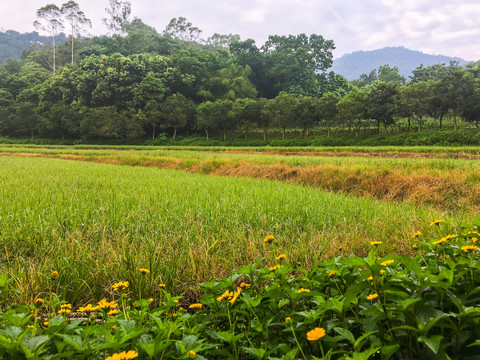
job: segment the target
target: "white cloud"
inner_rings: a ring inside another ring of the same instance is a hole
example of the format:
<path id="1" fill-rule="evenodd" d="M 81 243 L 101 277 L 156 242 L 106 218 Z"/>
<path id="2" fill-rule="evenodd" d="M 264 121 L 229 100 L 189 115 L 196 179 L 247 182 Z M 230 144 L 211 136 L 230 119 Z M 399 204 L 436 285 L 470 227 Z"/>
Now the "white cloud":
<path id="1" fill-rule="evenodd" d="M 186 0 L 178 1 L 132 0 L 132 16 L 138 17 L 161 32 L 172 17 L 183 16 L 204 31 L 204 38 L 216 33 L 239 33 L 243 39 L 254 38 L 260 45 L 270 35 L 276 34 L 283 35 L 305 33 L 317 33 L 334 40 L 337 47 L 334 55 L 339 56 L 346 52 L 379 48 L 387 46 L 401 45 L 426 52 L 463 57 L 469 60 L 480 59 L 480 47 L 477 46 L 479 33 L 477 24 L 480 17 L 480 0 L 452 0 L 448 1 L 428 0 L 347 0 L 335 2 L 328 0 L 247 0 L 240 1 L 226 0 L 220 2 L 211 0 L 198 1 Z M 35 19 L 35 10 L 52 1 L 35 0 L 17 0 L 15 8 L 5 1 L 0 1 L 0 14 L 3 28 L 25 32 L 34 30 L 32 24 Z M 107 32 L 100 19 L 106 15 L 104 10 L 108 4 L 108 0 L 77 0 L 80 6 L 93 23 L 92 32 L 97 34 Z"/>

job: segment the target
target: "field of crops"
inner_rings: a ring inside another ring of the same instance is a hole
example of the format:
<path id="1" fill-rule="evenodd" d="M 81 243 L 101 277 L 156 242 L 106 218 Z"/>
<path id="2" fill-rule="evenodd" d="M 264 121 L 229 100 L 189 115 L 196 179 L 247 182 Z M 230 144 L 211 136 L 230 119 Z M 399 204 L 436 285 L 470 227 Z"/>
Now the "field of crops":
<path id="1" fill-rule="evenodd" d="M 480 149 L 360 148 L 325 149 L 247 148 L 186 148 L 140 149 L 136 148 L 1 146 L 0 156 L 0 358 L 13 359 L 30 357 L 94 359 L 126 358 L 233 359 L 297 358 L 368 359 L 376 353 L 383 359 L 427 358 L 475 359 L 478 347 L 480 313 L 478 289 L 480 220 L 470 226 L 480 209 Z"/>
<path id="2" fill-rule="evenodd" d="M 158 293 L 157 282 L 166 283 L 180 295 L 190 292 L 202 281 L 229 274 L 233 269 L 252 262 L 267 251 L 260 240 L 272 233 L 288 253 L 288 263 L 311 267 L 320 260 L 342 254 L 364 254 L 371 239 L 382 241 L 381 252 L 409 253 L 412 237 L 417 230 L 433 237 L 429 223 L 437 218 L 446 219 L 442 231 L 457 231 L 462 223 L 473 219 L 478 202 L 480 160 L 417 156 L 409 158 L 350 156 L 332 156 L 323 154 L 293 155 L 245 152 L 171 150 L 147 150 L 139 151 L 56 148 L 52 149 L 5 147 L 0 150 L 6 155 L 22 155 L 0 157 L 1 198 L 0 219 L 1 263 L 17 280 L 21 289 L 20 298 L 25 301 L 50 289 L 49 275 L 53 270 L 60 273 L 55 290 L 65 299 L 79 304 L 104 296 L 114 281 L 135 280 L 138 267 L 146 267 L 152 272 L 146 292 L 153 297 Z M 389 197 L 385 189 L 417 182 L 419 175 L 425 184 L 432 182 L 438 193 L 417 200 Z M 365 190 L 360 180 L 370 178 L 371 192 Z M 404 183 L 388 183 L 393 178 L 402 178 Z M 437 184 L 441 179 L 451 179 L 447 185 Z M 351 188 L 340 187 L 350 182 Z M 306 177 L 301 171 L 312 172 Z M 207 174 L 236 176 L 211 176 Z"/>

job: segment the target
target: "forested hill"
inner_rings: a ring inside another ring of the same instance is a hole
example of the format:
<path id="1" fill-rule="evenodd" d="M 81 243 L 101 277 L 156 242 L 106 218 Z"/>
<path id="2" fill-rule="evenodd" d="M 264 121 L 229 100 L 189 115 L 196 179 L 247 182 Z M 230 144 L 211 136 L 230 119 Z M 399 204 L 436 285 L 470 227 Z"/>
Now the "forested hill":
<path id="1" fill-rule="evenodd" d="M 367 74 L 383 65 L 395 66 L 399 68 L 399 73 L 408 80 L 412 74 L 412 70 L 421 65 L 427 66 L 435 64 L 444 63 L 448 64 L 451 61 L 459 61 L 462 65 L 467 63 L 464 59 L 457 58 L 440 55 L 432 55 L 408 49 L 404 47 L 385 47 L 385 48 L 369 51 L 359 51 L 343 55 L 342 57 L 334 60 L 332 70 L 336 73 L 341 74 L 349 80 L 357 79 L 363 74 Z"/>
<path id="2" fill-rule="evenodd" d="M 33 44 L 37 44 L 42 45 L 46 44 L 50 45 L 52 40 L 51 37 L 44 36 L 40 36 L 38 32 L 22 33 L 12 30 L 8 30 L 4 32 L 0 32 L 0 63 L 3 63 L 6 59 L 11 58 L 20 59 L 23 52 Z M 63 33 L 59 35 L 58 34 L 56 40 L 57 44 L 61 44 L 67 40 L 66 36 Z"/>

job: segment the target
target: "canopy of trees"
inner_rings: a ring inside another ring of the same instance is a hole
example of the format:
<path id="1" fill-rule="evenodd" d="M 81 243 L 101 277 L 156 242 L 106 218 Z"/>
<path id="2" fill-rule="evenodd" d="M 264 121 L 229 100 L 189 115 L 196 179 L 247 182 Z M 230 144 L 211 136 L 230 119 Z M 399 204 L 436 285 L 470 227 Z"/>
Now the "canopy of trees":
<path id="1" fill-rule="evenodd" d="M 409 81 L 399 74 L 398 68 L 384 65 L 352 82 L 328 70 L 332 63 L 333 41 L 324 39 L 321 35 L 270 36 L 263 46 L 258 47 L 252 39 L 242 40 L 235 34 L 215 34 L 203 41 L 202 31 L 183 17 L 173 18 L 161 34 L 137 18 L 130 20 L 130 5 L 128 1 L 110 0 L 105 21 L 114 35 L 86 38 L 90 22 L 74 1 L 67 2 L 60 8 L 50 5 L 38 9 L 36 26 L 50 34 L 51 45 L 33 44 L 23 55 L 23 60 L 7 59 L 0 67 L 0 136 L 101 139 L 156 137 L 160 131 L 168 132 L 174 139 L 179 133 L 203 132 L 207 138 L 213 134 L 225 137 L 233 131 L 247 138 L 253 129 L 261 129 L 265 140 L 272 128 L 280 129 L 284 138 L 289 128 L 299 129 L 305 138 L 315 124 L 323 124 L 329 130 L 335 126 L 341 126 L 358 135 L 360 129 L 370 122 L 385 130 L 400 117 L 408 119 L 409 129 L 413 122 L 421 131 L 423 118 L 432 117 L 442 120 L 448 112 L 452 117 L 456 128 L 459 118 L 478 124 L 480 117 L 480 63 L 465 67 L 455 63 L 418 67 Z M 55 40 L 63 26 L 68 29 L 69 39 L 63 42 Z"/>

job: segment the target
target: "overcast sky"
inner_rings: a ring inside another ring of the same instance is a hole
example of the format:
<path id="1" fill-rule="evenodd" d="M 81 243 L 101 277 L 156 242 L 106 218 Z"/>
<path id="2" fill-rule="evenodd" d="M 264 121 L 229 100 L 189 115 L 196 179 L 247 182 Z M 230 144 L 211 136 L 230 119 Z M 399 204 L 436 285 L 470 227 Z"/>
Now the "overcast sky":
<path id="1" fill-rule="evenodd" d="M 138 17 L 161 33 L 172 17 L 184 16 L 196 26 L 203 30 L 203 37 L 207 38 L 215 32 L 223 34 L 233 33 L 241 35 L 242 40 L 253 37 L 259 46 L 267 39 L 268 35 L 309 34 L 316 33 L 334 41 L 337 48 L 334 52 L 334 58 L 358 50 L 371 50 L 389 46 L 401 46 L 431 54 L 438 54 L 460 57 L 467 60 L 480 60 L 480 0 L 329 0 L 202 0 L 132 0 L 132 17 Z M 21 0 L 10 1 L 0 0 L 0 29 L 6 30 L 11 29 L 21 32 L 34 31 L 33 23 L 37 9 L 50 3 L 54 3 L 58 6 L 67 1 Z M 93 24 L 92 35 L 108 33 L 101 19 L 106 16 L 105 9 L 108 5 L 108 0 L 75 0 Z"/>

